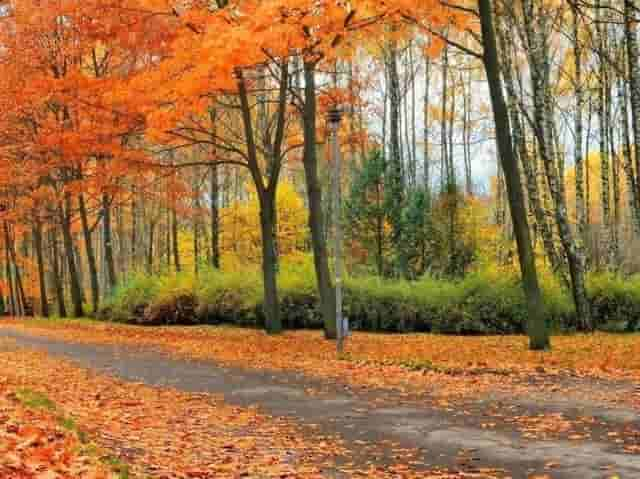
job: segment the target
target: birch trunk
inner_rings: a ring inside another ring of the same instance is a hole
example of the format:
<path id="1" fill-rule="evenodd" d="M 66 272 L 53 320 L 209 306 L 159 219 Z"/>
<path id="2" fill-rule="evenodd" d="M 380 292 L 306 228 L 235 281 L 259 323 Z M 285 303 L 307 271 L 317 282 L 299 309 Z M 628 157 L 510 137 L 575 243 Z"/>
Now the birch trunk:
<path id="1" fill-rule="evenodd" d="M 634 190 L 635 194 L 635 218 L 636 234 L 640 234 L 640 54 L 637 37 L 637 18 L 639 6 L 635 0 L 624 0 L 625 41 L 626 45 L 628 69 L 632 125 L 631 129 L 633 137 L 635 160 L 635 186 Z M 625 122 L 628 121 L 628 113 L 626 109 L 627 102 L 625 98 L 624 102 L 625 108 L 623 113 Z M 628 168 L 630 174 L 634 168 Z M 629 159 L 631 157 L 629 147 Z M 629 134 L 625 134 L 627 139 Z"/>
<path id="2" fill-rule="evenodd" d="M 557 166 L 555 159 L 553 132 L 554 122 L 552 111 L 549 80 L 550 70 L 548 44 L 547 18 L 544 12 L 535 11 L 532 0 L 523 0 L 522 5 L 525 30 L 528 44 L 528 56 L 531 69 L 531 78 L 534 107 L 534 120 L 539 152 L 545 172 L 547 184 L 554 203 L 554 214 L 561 242 L 568 264 L 574 302 L 578 319 L 584 329 L 591 329 L 590 309 L 586 294 L 584 252 L 576 245 L 570 225 L 562 187 L 560 183 L 563 179 L 559 178 Z"/>

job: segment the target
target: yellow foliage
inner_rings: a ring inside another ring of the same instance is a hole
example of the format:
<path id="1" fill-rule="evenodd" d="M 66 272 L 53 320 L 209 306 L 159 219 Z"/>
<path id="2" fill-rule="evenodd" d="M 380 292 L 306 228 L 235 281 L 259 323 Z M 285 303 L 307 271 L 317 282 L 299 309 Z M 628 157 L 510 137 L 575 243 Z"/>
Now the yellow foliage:
<path id="1" fill-rule="evenodd" d="M 460 225 L 460 229 L 464 242 L 475 247 L 479 259 L 483 267 L 487 267 L 487 259 L 491 263 L 494 258 L 501 239 L 500 231 L 498 226 L 489 220 L 491 208 L 489 202 L 485 199 L 477 197 L 470 197 L 466 199 L 464 204 L 459 212 L 458 220 Z"/>
<path id="2" fill-rule="evenodd" d="M 599 152 L 595 151 L 589 154 L 585 161 L 585 176 L 584 180 L 585 190 L 585 202 L 588 202 L 587 206 L 589 211 L 589 223 L 594 224 L 598 224 L 602 222 L 601 193 L 601 160 Z M 568 208 L 571 220 L 576 221 L 575 167 L 567 168 L 565 175 L 566 192 Z M 620 206 L 624 211 L 628 204 L 627 198 L 628 192 L 628 187 L 625 173 L 622 167 L 623 162 L 623 158 L 616 158 L 620 166 L 620 178 L 619 180 L 621 201 Z M 612 204 L 613 204 L 613 191 L 609 191 Z M 610 188 L 613 189 L 613 182 L 610 180 Z"/>
<path id="3" fill-rule="evenodd" d="M 235 202 L 221 210 L 221 261 L 223 269 L 233 270 L 240 266 L 248 264 L 259 264 L 262 258 L 259 207 L 259 203 L 255 192 L 250 192 L 248 200 Z M 307 226 L 307 212 L 302 198 L 290 182 L 284 181 L 279 185 L 277 195 L 277 248 L 280 256 L 295 257 L 302 251 L 306 237 Z"/>

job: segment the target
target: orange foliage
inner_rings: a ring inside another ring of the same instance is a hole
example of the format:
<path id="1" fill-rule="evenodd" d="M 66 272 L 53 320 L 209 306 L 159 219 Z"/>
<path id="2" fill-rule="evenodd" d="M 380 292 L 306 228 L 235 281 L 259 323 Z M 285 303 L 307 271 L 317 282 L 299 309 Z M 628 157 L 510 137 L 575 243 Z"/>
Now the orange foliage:
<path id="1" fill-rule="evenodd" d="M 161 161 L 149 151 L 155 145 L 176 147 L 186 142 L 184 138 L 167 132 L 188 120 L 201 121 L 217 95 L 237 93 L 237 69 L 250 68 L 295 56 L 317 63 L 319 71 L 330 70 L 337 57 L 349 58 L 373 36 L 403 37 L 428 25 L 429 29 L 466 25 L 466 17 L 458 10 L 449 8 L 437 0 L 405 0 L 389 3 L 366 0 L 352 2 L 297 0 L 250 0 L 232 4 L 233 8 L 211 9 L 211 1 L 175 2 L 168 0 L 74 0 L 62 2 L 50 0 L 7 1 L 0 20 L 0 141 L 0 188 L 7 211 L 0 215 L 8 223 L 17 240 L 22 236 L 18 229 L 44 226 L 45 234 L 52 217 L 58 217 L 66 197 L 71 201 L 68 212 L 75 232 L 79 230 L 77 204 L 82 193 L 92 223 L 105 195 L 111 206 L 126 201 L 133 184 L 139 194 L 149 187 L 149 194 L 176 208 L 176 198 L 184 197 L 182 184 L 157 166 Z M 353 81 L 348 90 L 318 89 L 320 111 L 336 100 L 363 108 L 359 81 Z M 344 144 L 364 148 L 367 136 L 361 125 L 345 125 L 342 134 Z M 298 154 L 303 134 L 295 125 L 284 142 L 293 160 Z M 24 262 L 28 294 L 34 289 L 33 265 Z M 210 161 L 229 161 L 214 154 Z M 250 91 L 257 80 L 247 79 Z M 437 49 L 438 39 L 433 40 L 431 49 Z M 158 183 L 167 188 L 158 191 Z M 232 130 L 239 128 L 232 120 Z"/>

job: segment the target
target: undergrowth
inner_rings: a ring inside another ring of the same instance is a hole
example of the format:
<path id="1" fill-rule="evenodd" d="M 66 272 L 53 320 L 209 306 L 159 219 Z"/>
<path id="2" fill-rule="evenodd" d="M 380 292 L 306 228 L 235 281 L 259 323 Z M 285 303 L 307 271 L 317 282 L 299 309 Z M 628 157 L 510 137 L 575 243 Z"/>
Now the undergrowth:
<path id="1" fill-rule="evenodd" d="M 452 280 L 425 276 L 415 281 L 381 279 L 374 276 L 347 277 L 344 289 L 344 310 L 353 327 L 360 330 L 394 332 L 435 332 L 449 334 L 518 334 L 526 332 L 527 308 L 519 277 L 513 272 L 488 269 L 469 273 L 464 279 Z M 263 295 L 261 275 L 258 269 L 245 268 L 227 272 L 211 269 L 203 269 L 197 274 L 187 272 L 151 276 L 141 273 L 135 274 L 117 288 L 98 313 L 98 318 L 140 324 L 212 324 L 227 323 L 245 326 L 262 326 L 264 320 L 262 311 Z M 637 331 L 640 327 L 640 277 L 624 279 L 611 274 L 592 274 L 589 279 L 588 290 L 596 324 L 604 330 Z M 290 328 L 320 328 L 322 324 L 312 263 L 308 261 L 294 264 L 282 264 L 278 275 L 279 297 L 284 326 Z M 554 276 L 543 272 L 541 282 L 548 322 L 556 332 L 575 330 L 577 323 L 570 295 Z"/>

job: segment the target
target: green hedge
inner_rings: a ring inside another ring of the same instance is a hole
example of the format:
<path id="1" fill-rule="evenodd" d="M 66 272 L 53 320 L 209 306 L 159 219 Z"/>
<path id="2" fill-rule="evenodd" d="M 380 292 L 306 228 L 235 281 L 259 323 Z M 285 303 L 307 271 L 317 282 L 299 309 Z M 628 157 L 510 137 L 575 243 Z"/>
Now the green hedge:
<path id="1" fill-rule="evenodd" d="M 526 305 L 521 287 L 516 277 L 485 272 L 471 274 L 461 281 L 439 280 L 427 277 L 415 282 L 395 281 L 382 281 L 378 278 L 352 279 L 347 284 L 346 306 L 347 312 L 358 328 L 369 330 L 394 331 L 429 331 L 451 334 L 515 334 L 524 332 L 526 325 Z M 545 302 L 549 320 L 559 329 L 568 325 L 571 314 L 571 306 L 566 295 L 558 293 L 559 289 L 550 287 L 544 291 Z"/>
<path id="2" fill-rule="evenodd" d="M 609 272 L 596 275 L 590 275 L 587 285 L 591 304 L 592 314 L 598 328 L 611 331 L 626 332 L 635 332 L 640 331 L 640 275 L 635 275 L 625 278 Z"/>
<path id="3" fill-rule="evenodd" d="M 517 334 L 525 332 L 527 314 L 525 300 L 519 280 L 515 275 L 493 272 L 477 272 L 457 282 L 427 277 L 412 282 L 365 277 L 348 278 L 345 283 L 344 309 L 354 328 L 371 331 L 402 332 L 436 332 L 448 334 Z M 260 272 L 251 270 L 224 273 L 210 269 L 199 274 L 185 273 L 152 277 L 136 275 L 118 289 L 98 313 L 100 318 L 142 324 L 207 324 L 230 323 L 246 326 L 262 326 L 264 322 L 262 307 L 263 294 Z M 640 330 L 640 276 L 624 280 L 612 275 L 591 275 L 588 286 L 589 296 L 597 326 L 623 331 Z M 283 322 L 286 328 L 318 328 L 322 326 L 312 264 L 284 265 L 279 274 L 279 293 Z M 555 330 L 573 330 L 577 323 L 569 295 L 554 279 L 545 278 L 542 282 L 547 318 Z"/>

